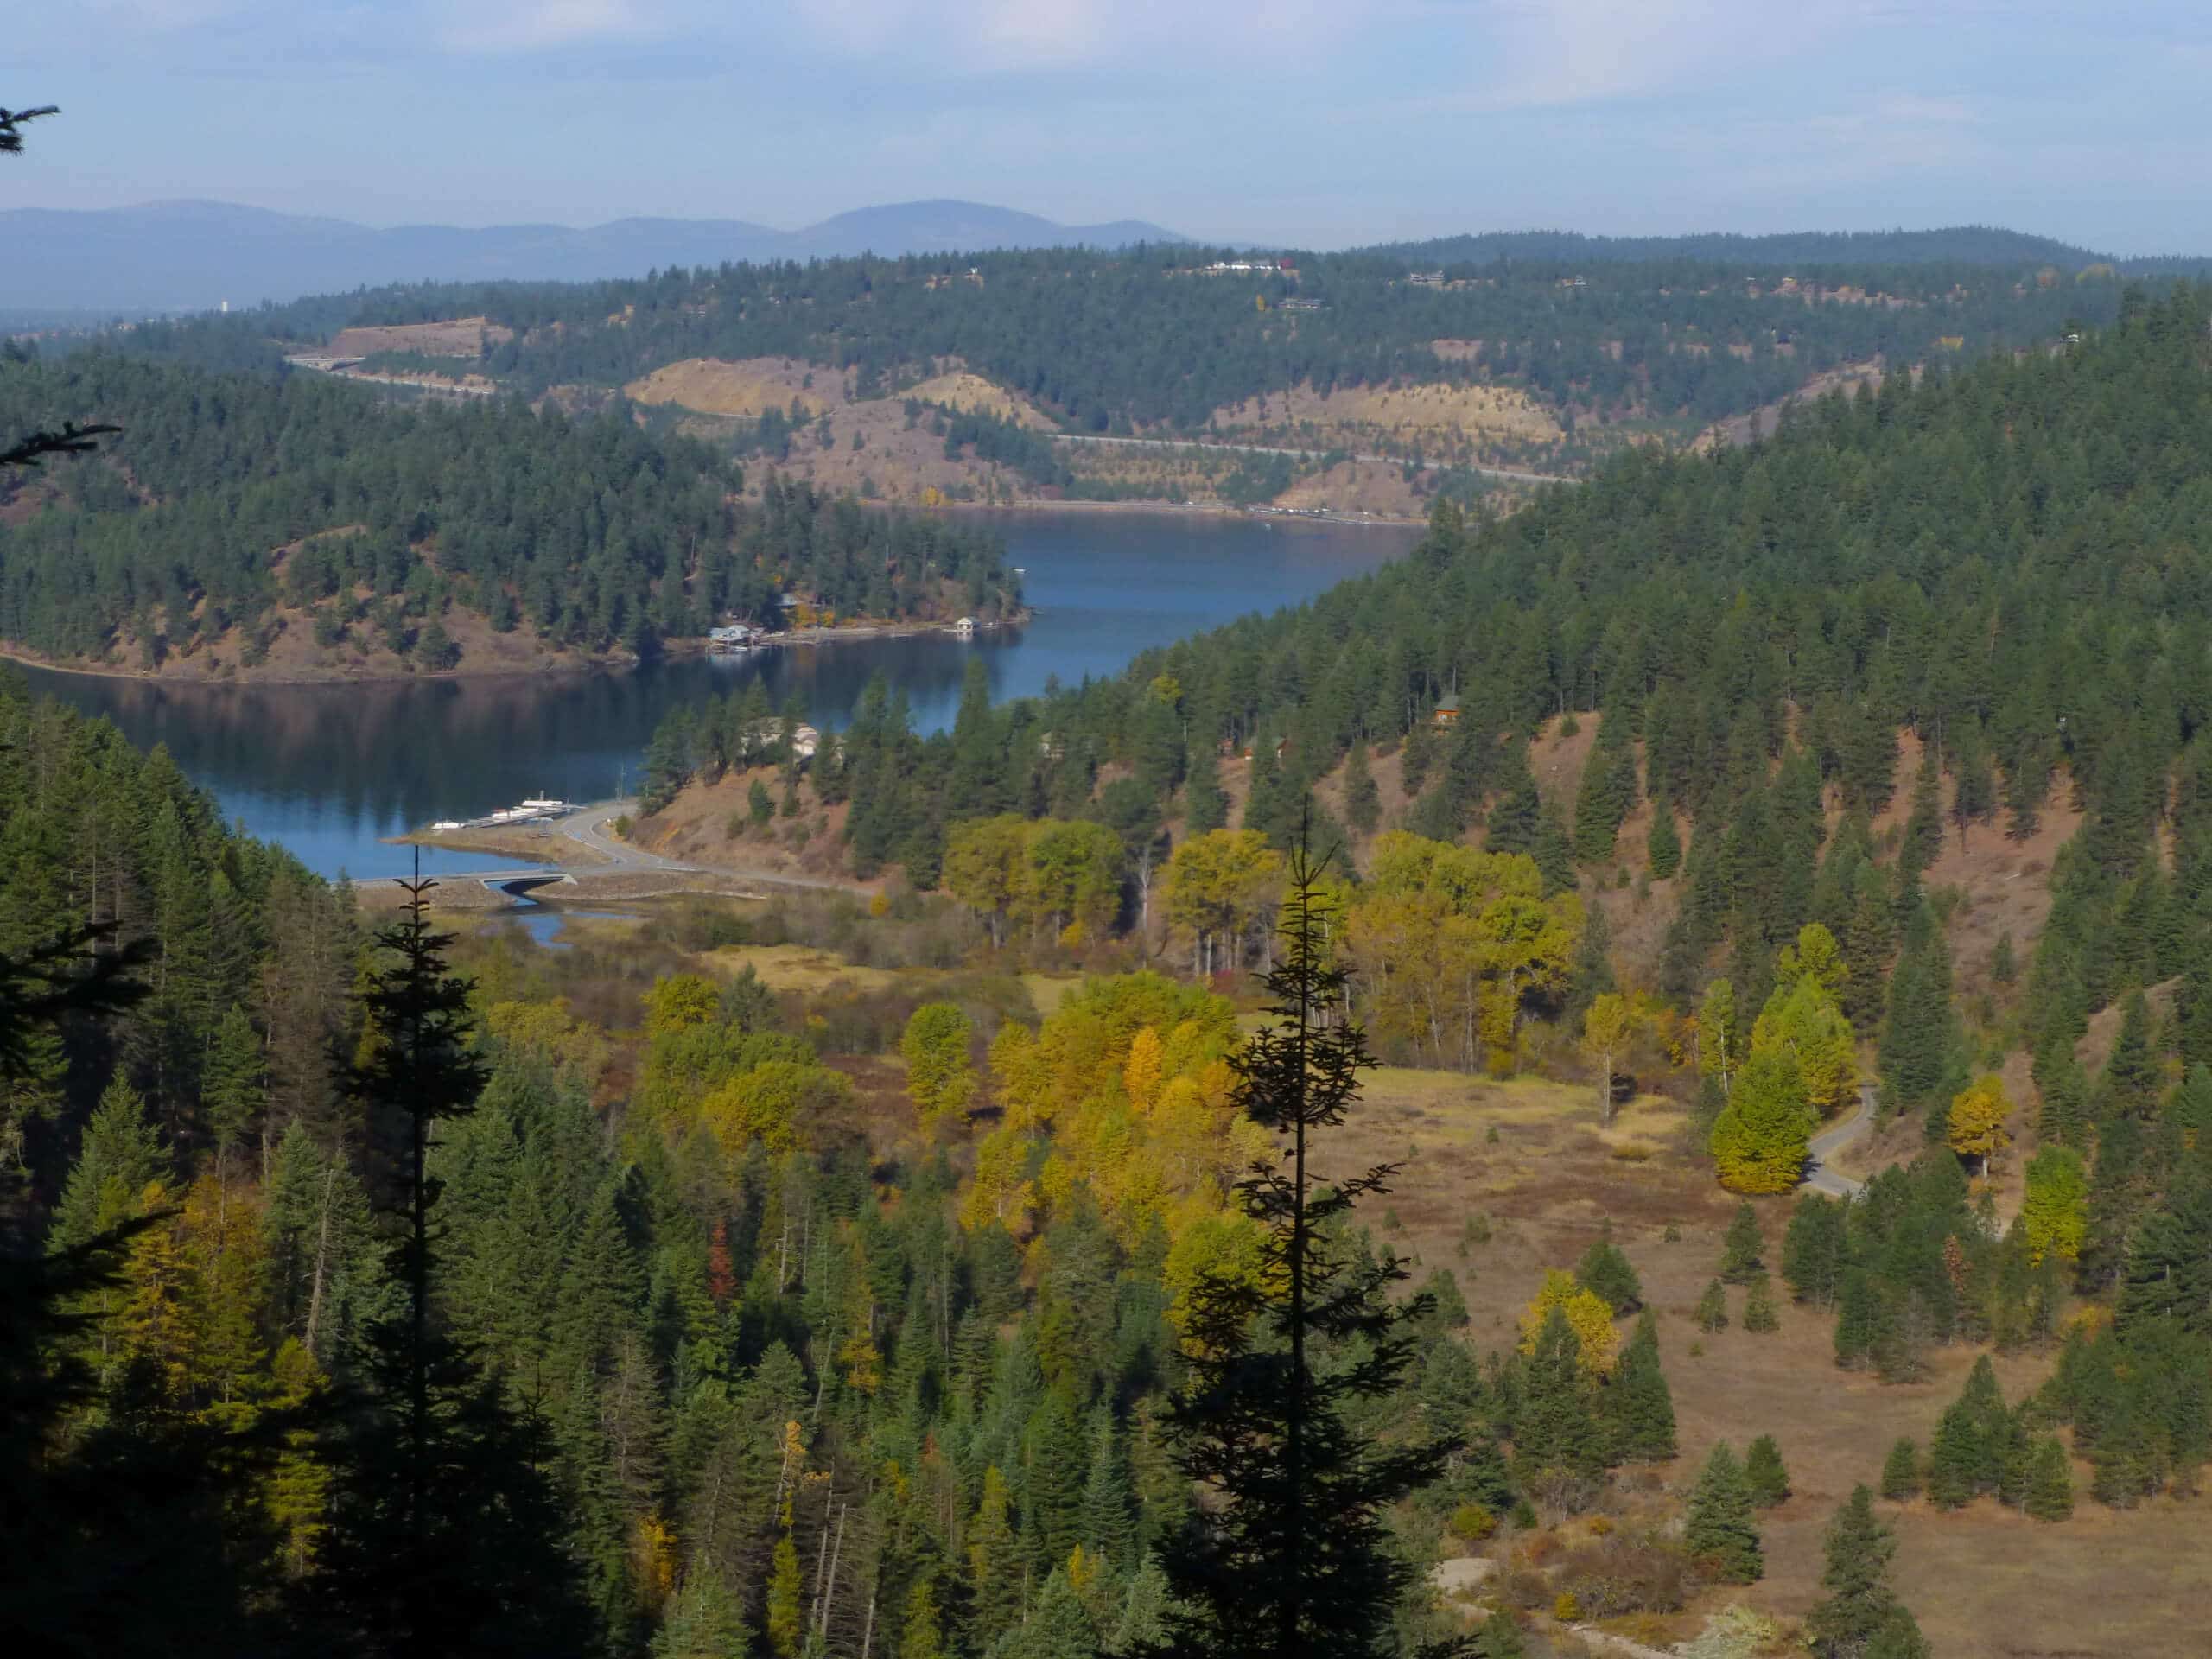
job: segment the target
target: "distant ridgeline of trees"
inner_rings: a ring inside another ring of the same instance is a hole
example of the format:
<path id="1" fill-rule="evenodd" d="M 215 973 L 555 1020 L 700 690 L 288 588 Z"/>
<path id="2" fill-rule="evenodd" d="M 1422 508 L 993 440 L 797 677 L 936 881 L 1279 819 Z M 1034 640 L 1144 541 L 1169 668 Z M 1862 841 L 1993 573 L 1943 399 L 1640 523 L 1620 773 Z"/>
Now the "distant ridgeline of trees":
<path id="1" fill-rule="evenodd" d="M 740 471 L 697 442 L 645 434 L 621 416 L 574 420 L 501 399 L 467 408 L 393 410 L 352 388 L 314 379 L 223 375 L 94 352 L 50 367 L 15 362 L 0 372 L 0 430 L 25 428 L 57 412 L 92 411 L 124 429 L 96 456 L 65 471 L 0 478 L 0 500 L 41 507 L 0 531 L 0 637 L 61 656 L 99 656 L 124 633 L 182 652 L 236 625 L 250 632 L 249 663 L 273 639 L 276 605 L 309 608 L 327 644 L 363 623 L 401 652 L 445 634 L 439 620 L 449 603 L 482 613 L 501 632 L 525 620 L 551 643 L 583 649 L 650 651 L 660 639 L 697 636 L 726 613 L 776 625 L 785 593 L 842 615 L 987 614 L 1018 601 L 1018 589 L 996 538 L 933 519 L 896 518 L 771 480 L 757 508 L 739 504 Z"/>
<path id="2" fill-rule="evenodd" d="M 1322 390 L 1402 379 L 1518 385 L 1551 405 L 1605 416 L 1708 422 L 1783 397 L 1820 372 L 1876 357 L 1915 363 L 1953 347 L 1970 355 L 2040 346 L 2074 321 L 2097 327 L 2115 316 L 2120 289 L 2108 267 L 2076 280 L 2089 255 L 1999 232 L 1745 243 L 1728 237 L 1618 245 L 1548 236 L 1473 238 L 1297 258 L 1298 272 L 1196 273 L 1192 268 L 1252 256 L 1182 247 L 999 252 L 961 257 L 981 281 L 946 280 L 944 258 L 858 259 L 663 270 L 636 280 L 588 284 L 425 284 L 308 300 L 242 315 L 136 332 L 129 350 L 209 352 L 232 366 L 268 336 L 319 342 L 348 324 L 404 323 L 483 314 L 517 334 L 487 353 L 482 367 L 528 395 L 563 384 L 617 385 L 675 359 L 789 355 L 853 372 L 863 395 L 896 392 L 927 359 L 954 355 L 1083 432 L 1128 432 L 1134 425 L 1202 429 L 1217 407 L 1306 383 Z M 1283 312 L 1280 302 L 1295 296 L 1323 308 Z M 1463 343 L 1440 357 L 1436 340 Z"/>

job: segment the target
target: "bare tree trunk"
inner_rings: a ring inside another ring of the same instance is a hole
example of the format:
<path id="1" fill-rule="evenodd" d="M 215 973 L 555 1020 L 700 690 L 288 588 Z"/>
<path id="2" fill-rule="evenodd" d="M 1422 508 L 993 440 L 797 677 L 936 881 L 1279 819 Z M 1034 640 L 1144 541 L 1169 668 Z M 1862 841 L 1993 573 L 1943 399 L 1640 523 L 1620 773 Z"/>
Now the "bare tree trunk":
<path id="1" fill-rule="evenodd" d="M 830 1540 L 830 1531 L 825 1513 L 825 1524 L 822 1532 L 817 1554 L 817 1563 L 812 1605 L 810 1610 L 809 1626 L 813 1627 L 819 1620 Z"/>
<path id="2" fill-rule="evenodd" d="M 824 1586 L 819 1620 L 819 1633 L 826 1643 L 831 1614 L 834 1609 L 835 1587 L 842 1551 L 842 1538 L 850 1507 L 849 1503 L 841 1507 L 836 1533 L 836 1540 L 830 1553 L 827 1580 Z"/>
<path id="3" fill-rule="evenodd" d="M 327 1170 L 320 1215 L 316 1249 L 308 1311 L 303 1336 L 304 1344 L 310 1357 L 317 1357 L 317 1341 L 327 1273 L 333 1198 L 338 1164 L 334 1154 Z"/>

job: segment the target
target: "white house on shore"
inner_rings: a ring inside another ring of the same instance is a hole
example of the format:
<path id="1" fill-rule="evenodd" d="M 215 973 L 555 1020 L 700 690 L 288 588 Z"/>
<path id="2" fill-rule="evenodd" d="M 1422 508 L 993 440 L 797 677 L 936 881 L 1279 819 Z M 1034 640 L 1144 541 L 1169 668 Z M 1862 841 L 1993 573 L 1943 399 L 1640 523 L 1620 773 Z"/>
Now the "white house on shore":
<path id="1" fill-rule="evenodd" d="M 964 639 L 972 639 L 976 630 L 977 623 L 972 616 L 962 616 L 952 626 L 952 630 L 958 638 Z"/>

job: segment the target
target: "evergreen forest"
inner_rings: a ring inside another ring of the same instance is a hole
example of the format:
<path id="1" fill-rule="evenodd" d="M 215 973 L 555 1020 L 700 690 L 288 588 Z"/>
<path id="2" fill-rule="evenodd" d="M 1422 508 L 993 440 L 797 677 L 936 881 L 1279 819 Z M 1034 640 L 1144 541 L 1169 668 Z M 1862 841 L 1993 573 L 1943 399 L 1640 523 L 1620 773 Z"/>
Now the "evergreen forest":
<path id="1" fill-rule="evenodd" d="M 1718 238 L 1609 247 L 1583 239 L 1524 237 L 1268 257 L 1173 245 L 1105 251 L 1071 249 L 672 269 L 618 283 L 424 284 L 305 300 L 252 313 L 133 330 L 124 348 L 234 367 L 257 359 L 274 372 L 279 341 L 312 350 L 343 328 L 480 317 L 511 333 L 473 366 L 529 397 L 574 385 L 615 388 L 672 361 L 787 357 L 848 373 L 859 397 L 893 395 L 956 359 L 1080 433 L 1198 432 L 1225 406 L 1307 384 L 1318 391 L 1405 382 L 1515 387 L 1579 425 L 1688 430 L 1782 399 L 1828 372 L 1881 359 L 1897 365 L 2021 350 L 2117 315 L 2121 280 L 2109 264 L 2024 238 L 1940 234 L 1916 238 L 1815 238 L 1764 245 Z"/>
<path id="2" fill-rule="evenodd" d="M 741 469 L 694 442 L 649 434 L 617 415 L 575 418 L 498 398 L 465 408 L 396 407 L 309 374 L 272 378 L 87 351 L 49 366 L 14 359 L 0 365 L 0 430 L 32 429 L 43 421 L 99 419 L 122 430 L 70 467 L 13 470 L 0 488 L 0 639 L 46 655 L 152 668 L 221 639 L 238 641 L 238 668 L 257 668 L 290 628 L 332 647 L 351 639 L 383 644 L 408 666 L 432 672 L 466 664 L 457 613 L 496 634 L 527 630 L 549 650 L 643 657 L 732 619 L 779 628 L 801 603 L 810 619 L 988 617 L 1019 606 L 1019 588 L 996 538 L 938 518 L 893 517 L 773 479 L 748 503 Z"/>

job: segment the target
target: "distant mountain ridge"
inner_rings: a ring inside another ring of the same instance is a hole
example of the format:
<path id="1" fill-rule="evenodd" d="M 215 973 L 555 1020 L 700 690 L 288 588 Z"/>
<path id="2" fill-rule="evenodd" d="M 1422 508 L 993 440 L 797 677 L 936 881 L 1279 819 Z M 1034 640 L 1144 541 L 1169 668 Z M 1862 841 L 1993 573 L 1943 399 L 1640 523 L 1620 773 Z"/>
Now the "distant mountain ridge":
<path id="1" fill-rule="evenodd" d="M 631 218 L 588 227 L 523 224 L 475 229 L 420 225 L 377 229 L 342 220 L 206 201 L 166 201 L 106 211 L 21 209 L 0 212 L 0 244 L 36 253 L 0 270 L 0 308 L 131 312 L 241 306 L 397 283 L 503 280 L 582 281 L 639 276 L 650 269 L 875 253 L 887 256 L 1074 245 L 1109 247 L 1185 238 L 1141 220 L 1074 226 L 1008 208 L 950 200 L 863 207 L 792 232 L 745 220 Z"/>
<path id="2" fill-rule="evenodd" d="M 1910 264 L 1949 263 L 2008 267 L 2028 264 L 2049 264 L 2074 269 L 2096 263 L 2133 263 L 2045 237 L 1993 226 L 1967 226 L 1910 231 L 1787 232 L 1757 235 L 1717 232 L 1646 237 L 1596 236 L 1560 230 L 1478 233 L 1389 245 L 1371 251 L 1440 263 L 1488 263 L 1503 259 L 1624 263 L 1675 259 L 1711 264 L 1777 266 L 1789 264 Z"/>

